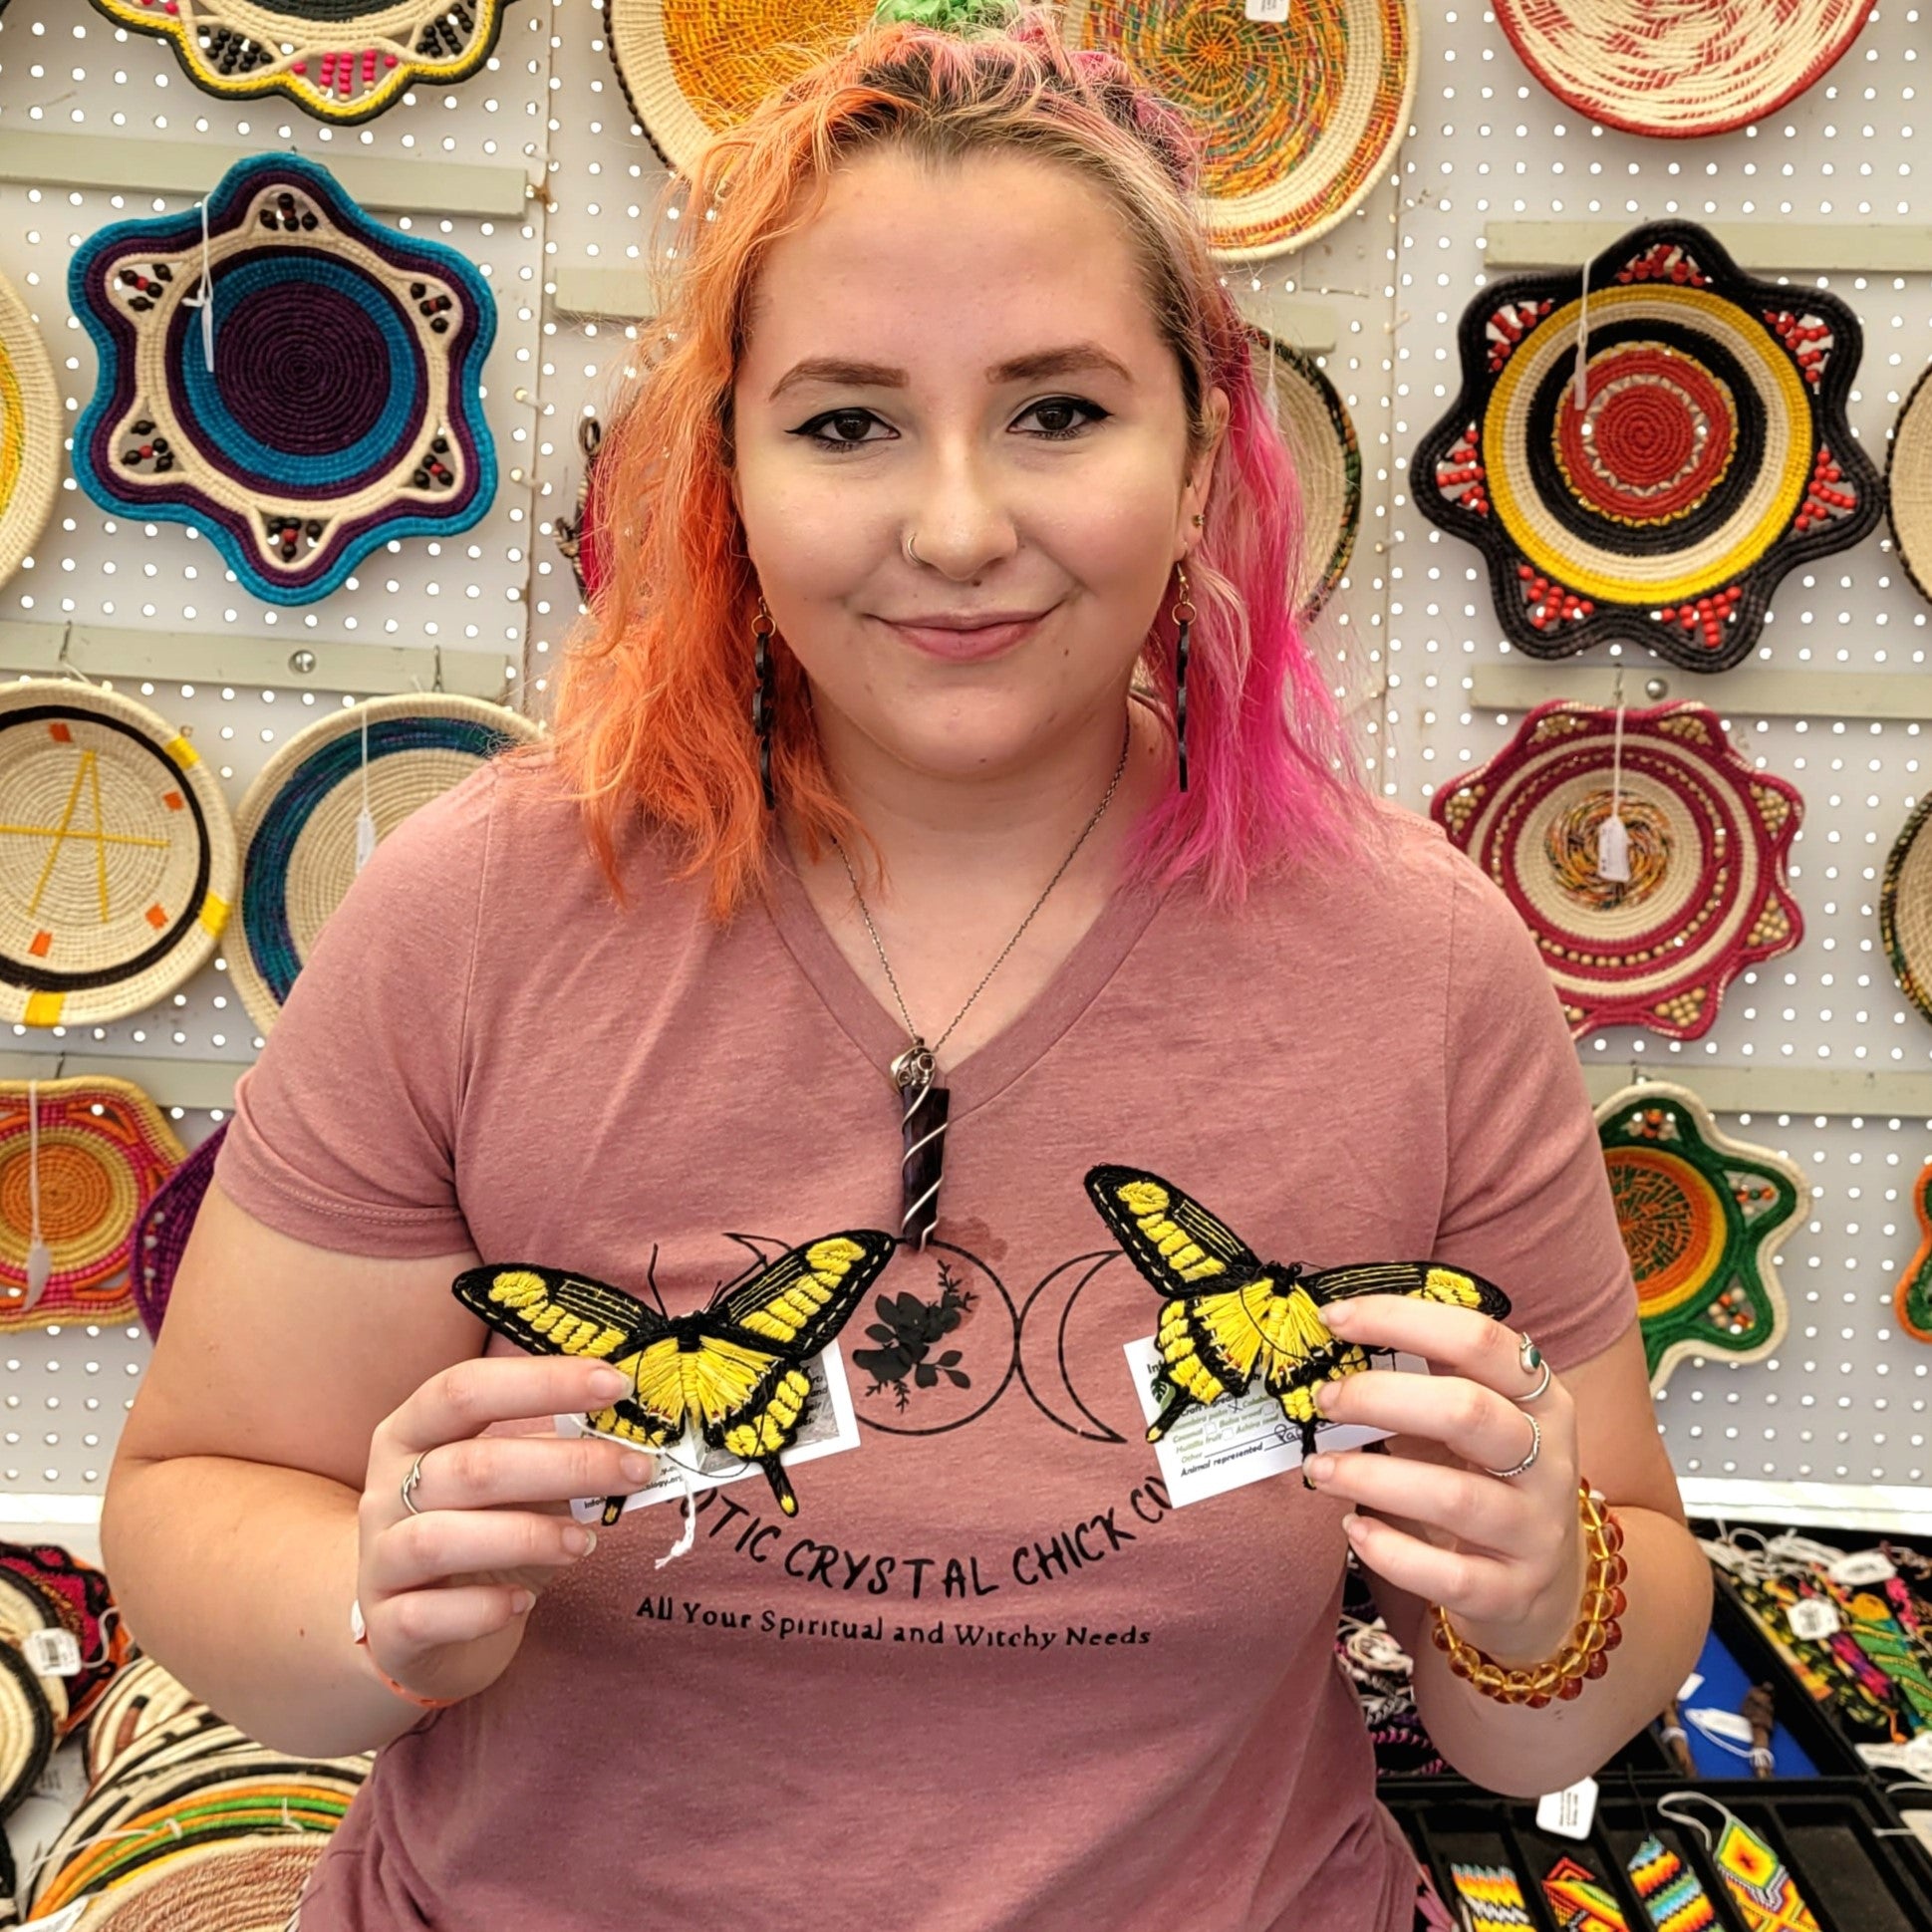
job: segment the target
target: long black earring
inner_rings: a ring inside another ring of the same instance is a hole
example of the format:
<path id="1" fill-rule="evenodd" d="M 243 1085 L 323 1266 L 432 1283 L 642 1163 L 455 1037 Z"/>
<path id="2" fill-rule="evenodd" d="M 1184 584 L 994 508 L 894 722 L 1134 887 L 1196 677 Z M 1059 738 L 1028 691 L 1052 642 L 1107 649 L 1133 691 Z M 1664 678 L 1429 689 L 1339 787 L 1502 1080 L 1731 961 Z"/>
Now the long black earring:
<path id="1" fill-rule="evenodd" d="M 764 805 L 767 811 L 776 810 L 771 761 L 771 733 L 773 718 L 773 679 L 769 643 L 773 630 L 772 620 L 761 596 L 753 626 L 755 683 L 751 713 L 751 720 L 757 744 L 760 779 Z"/>
<path id="2" fill-rule="evenodd" d="M 1189 665 L 1191 625 L 1195 617 L 1185 565 L 1177 561 L 1178 595 L 1171 614 L 1176 626 L 1176 676 L 1174 711 L 1175 719 L 1179 790 L 1185 794 L 1189 788 L 1189 769 L 1187 745 L 1187 678 Z"/>

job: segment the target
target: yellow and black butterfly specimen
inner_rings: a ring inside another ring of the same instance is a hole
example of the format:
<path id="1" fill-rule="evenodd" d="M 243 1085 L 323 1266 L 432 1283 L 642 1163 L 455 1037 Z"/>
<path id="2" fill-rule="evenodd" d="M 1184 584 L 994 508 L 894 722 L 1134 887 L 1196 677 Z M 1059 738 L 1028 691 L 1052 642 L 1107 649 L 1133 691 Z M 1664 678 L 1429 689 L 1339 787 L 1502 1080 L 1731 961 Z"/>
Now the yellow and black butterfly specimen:
<path id="1" fill-rule="evenodd" d="M 812 1384 L 801 1364 L 828 1346 L 890 1258 L 896 1242 L 889 1234 L 868 1230 L 831 1235 L 791 1250 L 738 1286 L 725 1285 L 703 1310 L 679 1316 L 664 1315 L 622 1289 L 556 1269 L 520 1262 L 467 1269 L 452 1283 L 455 1296 L 484 1321 L 530 1352 L 603 1358 L 633 1380 L 634 1392 L 586 1418 L 591 1429 L 657 1449 L 676 1443 L 693 1421 L 704 1444 L 762 1467 L 784 1514 L 796 1515 L 797 1501 L 779 1459 L 803 1422 Z M 603 1521 L 616 1521 L 625 1499 L 614 1496 L 604 1505 Z"/>
<path id="2" fill-rule="evenodd" d="M 1471 1273 L 1435 1262 L 1386 1262 L 1304 1271 L 1300 1264 L 1263 1262 L 1228 1227 L 1184 1192 L 1149 1172 L 1102 1164 L 1085 1176 L 1089 1196 L 1141 1273 L 1167 1300 L 1157 1329 L 1157 1347 L 1172 1394 L 1148 1432 L 1149 1442 L 1161 1440 L 1188 1409 L 1246 1391 L 1257 1371 L 1289 1420 L 1300 1426 L 1304 1456 L 1312 1452 L 1319 1415 L 1313 1400 L 1316 1386 L 1368 1368 L 1369 1352 L 1334 1337 L 1321 1316 L 1321 1306 L 1344 1298 L 1393 1293 L 1473 1308 L 1499 1319 L 1509 1313 L 1510 1300 L 1498 1287 Z"/>

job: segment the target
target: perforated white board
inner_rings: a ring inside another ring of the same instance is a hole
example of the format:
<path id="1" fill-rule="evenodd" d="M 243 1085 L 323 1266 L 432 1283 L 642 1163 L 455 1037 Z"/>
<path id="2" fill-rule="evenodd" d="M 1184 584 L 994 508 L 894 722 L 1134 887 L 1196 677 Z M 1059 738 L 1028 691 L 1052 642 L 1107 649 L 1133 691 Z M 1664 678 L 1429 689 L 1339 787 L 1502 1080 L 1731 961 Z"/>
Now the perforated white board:
<path id="1" fill-rule="evenodd" d="M 1930 31 L 1918 9 L 1886 5 L 1820 86 L 1758 128 L 1707 140 L 1654 140 L 1593 127 L 1540 90 L 1486 10 L 1428 7 L 1414 130 L 1405 147 L 1395 275 L 1395 448 L 1404 459 L 1459 388 L 1455 328 L 1482 275 L 1485 223 L 1503 218 L 1637 222 L 1674 213 L 1705 221 L 1871 223 L 1932 221 L 1914 135 Z M 1926 1410 L 1932 1351 L 1894 1330 L 1890 1290 L 1918 1236 L 1906 1191 L 1932 1150 L 1928 1121 L 1759 1116 L 1720 1124 L 1796 1158 L 1814 1184 L 1813 1215 L 1781 1252 L 1793 1323 L 1786 1347 L 1756 1365 L 1686 1364 L 1674 1371 L 1659 1408 L 1679 1473 L 1702 1479 L 1919 1485 L 1927 1469 Z M 1792 870 L 1808 931 L 1802 949 L 1743 978 L 1707 1039 L 1679 1045 L 1624 1028 L 1590 1039 L 1584 1058 L 1646 1067 L 1695 1087 L 1699 1064 L 1932 1068 L 1932 1029 L 1896 992 L 1878 945 L 1875 904 L 1883 857 L 1921 786 L 1928 739 L 1920 723 L 1742 717 L 1728 719 L 1741 750 L 1798 785 L 1807 807 Z M 1469 710 L 1470 671 L 1507 655 L 1479 553 L 1429 526 L 1410 502 L 1405 465 L 1398 473 L 1388 611 L 1385 786 L 1419 808 L 1445 776 L 1493 754 L 1519 720 Z M 1926 717 L 1932 719 L 1926 607 L 1878 536 L 1783 584 L 1756 663 L 1786 669 L 1888 673 L 1923 680 Z M 1812 279 L 1847 300 L 1864 325 L 1866 349 L 1849 411 L 1855 431 L 1882 470 L 1888 425 L 1932 351 L 1932 283 L 1925 277 L 1834 275 Z M 1725 680 L 1667 673 L 1672 693 L 1726 708 Z M 1637 702 L 1651 660 L 1632 653 L 1628 698 Z M 1544 666 L 1548 696 L 1564 695 L 1564 665 Z"/>
<path id="2" fill-rule="evenodd" d="M 117 529 L 70 486 L 31 568 L 0 589 L 0 616 L 319 639 L 425 644 L 525 658 L 535 708 L 579 606 L 550 525 L 577 500 L 579 417 L 605 403 L 636 326 L 558 313 L 545 296 L 559 267 L 642 268 L 663 167 L 633 125 L 608 63 L 594 0 L 513 0 L 490 68 L 456 90 L 426 89 L 364 129 L 326 130 L 280 105 L 222 105 L 189 86 L 162 43 L 120 34 L 78 0 L 12 0 L 0 22 L 0 132 L 36 128 L 296 147 L 300 152 L 524 164 L 542 189 L 523 223 L 410 217 L 483 266 L 499 298 L 499 338 L 485 377 L 505 479 L 490 517 L 460 540 L 378 553 L 344 592 L 304 611 L 279 612 L 239 596 L 206 545 L 174 526 Z M 1391 794 L 1422 808 L 1441 772 L 1490 755 L 1517 720 L 1468 712 L 1470 671 L 1505 655 L 1480 558 L 1422 521 L 1407 499 L 1405 456 L 1456 389 L 1454 327 L 1482 272 L 1484 223 L 1499 218 L 1932 221 L 1912 176 L 1917 80 L 1928 29 L 1915 10 L 1882 8 L 1827 83 L 1758 130 L 1709 141 L 1666 142 L 1592 130 L 1532 84 L 1489 15 L 1422 0 L 1422 71 L 1413 131 L 1389 182 L 1319 245 L 1230 273 L 1244 302 L 1283 296 L 1333 311 L 1337 345 L 1323 363 L 1353 414 L 1364 461 L 1364 517 L 1348 579 L 1315 629 L 1359 717 L 1365 766 Z M 1806 1166 L 1817 1194 L 1812 1220 L 1783 1250 L 1794 1328 L 1776 1359 L 1750 1366 L 1680 1366 L 1661 1407 L 1679 1471 L 1696 1478 L 1903 1486 L 1924 1480 L 1927 1350 L 1891 1331 L 1889 1286 L 1914 1238 L 1904 1190 L 1932 1149 L 1932 1122 L 1760 1117 L 1726 1127 L 1785 1149 Z M 1875 873 L 1919 783 L 1919 725 L 1735 718 L 1746 750 L 1800 785 L 1808 803 L 1795 880 L 1810 932 L 1802 950 L 1737 986 L 1713 1036 L 1684 1049 L 1628 1032 L 1589 1043 L 1585 1056 L 1655 1065 L 1695 1085 L 1697 1063 L 1932 1067 L 1932 1030 L 1895 994 L 1875 946 Z M 86 1518 L 146 1350 L 138 1331 L 1 1337 L 0 1512 Z M 1766 634 L 1766 665 L 1925 675 L 1927 610 L 1877 538 L 1785 586 Z M 154 210 L 152 198 L 0 185 L 0 270 L 27 294 L 53 351 L 72 417 L 92 389 L 92 349 L 65 309 L 65 267 L 76 244 L 106 222 Z M 1886 426 L 1932 349 L 1932 279 L 1831 277 L 1867 328 L 1853 423 L 1880 461 Z M 217 769 L 236 800 L 275 742 L 342 692 L 161 688 L 148 698 L 221 751 Z M 63 1040 L 76 1066 L 87 1051 L 248 1060 L 256 1041 L 215 965 L 164 1010 Z M 212 1123 L 202 1114 L 176 1123 L 191 1142 Z M 1724 706 L 1721 677 L 1691 692 Z M 1549 695 L 1564 691 L 1563 667 L 1546 668 Z"/>

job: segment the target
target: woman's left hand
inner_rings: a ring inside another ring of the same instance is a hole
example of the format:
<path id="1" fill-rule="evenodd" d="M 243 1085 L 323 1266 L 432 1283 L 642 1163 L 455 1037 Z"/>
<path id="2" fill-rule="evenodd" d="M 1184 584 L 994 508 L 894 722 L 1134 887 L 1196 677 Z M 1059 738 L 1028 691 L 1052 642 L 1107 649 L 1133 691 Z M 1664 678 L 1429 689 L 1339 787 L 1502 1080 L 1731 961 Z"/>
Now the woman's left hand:
<path id="1" fill-rule="evenodd" d="M 1568 1394 L 1554 1376 L 1532 1402 L 1543 1368 L 1525 1369 L 1520 1333 L 1478 1312 L 1394 1296 L 1373 1296 L 1330 1305 L 1321 1312 L 1331 1332 L 1352 1344 L 1424 1357 L 1432 1373 L 1375 1368 L 1320 1385 L 1315 1400 L 1325 1421 L 1385 1429 L 1403 1440 L 1384 1453 L 1320 1451 L 1307 1462 L 1306 1474 L 1318 1490 L 1359 1506 L 1343 1524 L 1361 1562 L 1399 1588 L 1447 1610 L 1460 1634 L 1506 1668 L 1537 1664 L 1557 1652 L 1577 1619 L 1586 1568 L 1579 1517 L 1575 1412 Z M 1532 1466 L 1512 1478 L 1493 1474 L 1521 1464 L 1533 1448 L 1532 1418 L 1541 1435 Z"/>

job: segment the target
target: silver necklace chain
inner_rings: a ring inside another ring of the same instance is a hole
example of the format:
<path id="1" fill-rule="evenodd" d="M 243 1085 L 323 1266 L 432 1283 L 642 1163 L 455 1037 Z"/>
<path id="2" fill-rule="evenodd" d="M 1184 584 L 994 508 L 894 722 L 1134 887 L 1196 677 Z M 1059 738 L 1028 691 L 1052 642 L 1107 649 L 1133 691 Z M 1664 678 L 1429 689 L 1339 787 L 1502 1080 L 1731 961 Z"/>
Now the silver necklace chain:
<path id="1" fill-rule="evenodd" d="M 930 1086 L 937 1070 L 937 1055 L 1018 943 L 1109 808 L 1126 769 L 1131 743 L 1131 732 L 1124 738 L 1120 757 L 1104 795 L 1037 899 L 946 1028 L 929 1047 L 914 1023 L 884 946 L 865 901 L 856 874 L 842 844 L 833 840 L 850 882 L 857 908 L 880 962 L 911 1045 L 893 1061 L 892 1074 L 896 1086 L 902 1091 Z"/>

